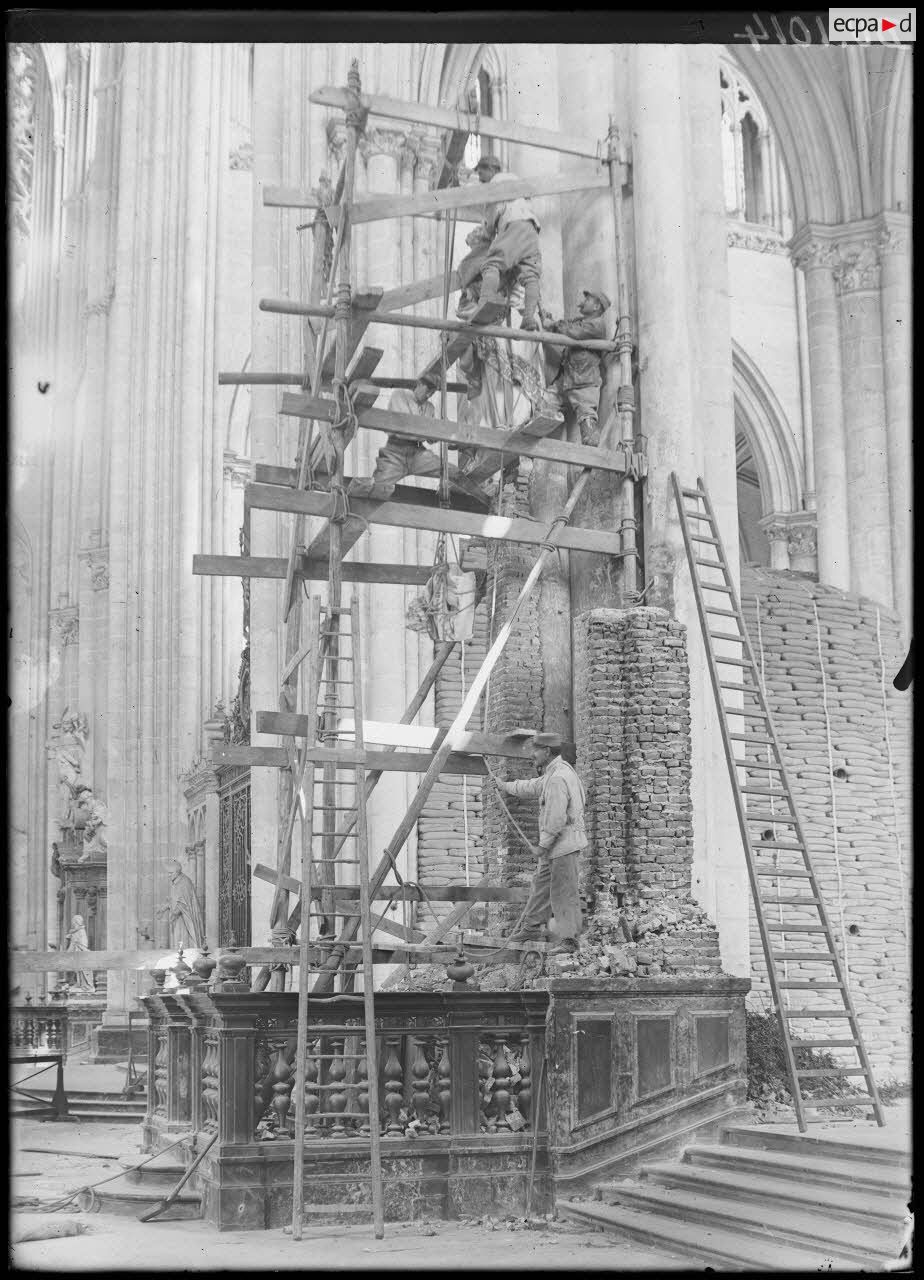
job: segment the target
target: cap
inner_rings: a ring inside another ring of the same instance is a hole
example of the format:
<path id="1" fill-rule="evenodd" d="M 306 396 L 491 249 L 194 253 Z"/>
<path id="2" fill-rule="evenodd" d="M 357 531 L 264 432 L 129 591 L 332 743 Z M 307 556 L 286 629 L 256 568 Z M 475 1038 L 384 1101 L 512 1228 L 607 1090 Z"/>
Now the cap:
<path id="1" fill-rule="evenodd" d="M 481 168 L 489 167 L 496 172 L 501 171 L 502 165 L 501 161 L 496 156 L 488 154 L 480 157 L 475 166 L 476 171 Z"/>
<path id="2" fill-rule="evenodd" d="M 596 291 L 582 290 L 583 294 L 588 297 L 595 299 L 605 311 L 611 306 L 611 301 L 606 294 L 601 291 Z"/>
<path id="3" fill-rule="evenodd" d="M 560 750 L 562 747 L 562 739 L 559 734 L 551 732 L 540 732 L 533 735 L 533 746 L 539 746 Z"/>

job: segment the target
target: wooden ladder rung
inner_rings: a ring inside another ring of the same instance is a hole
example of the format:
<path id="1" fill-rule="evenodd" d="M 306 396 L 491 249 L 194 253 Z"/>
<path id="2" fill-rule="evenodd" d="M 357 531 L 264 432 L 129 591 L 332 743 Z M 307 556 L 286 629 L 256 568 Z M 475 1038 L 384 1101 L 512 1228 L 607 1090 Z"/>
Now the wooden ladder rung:
<path id="1" fill-rule="evenodd" d="M 722 708 L 723 712 L 729 716 L 739 716 L 743 718 L 758 720 L 765 722 L 769 722 L 769 717 L 768 713 L 762 710 L 747 710 L 743 708 L 727 707 L 723 703 Z M 748 767 L 750 762 L 744 761 L 739 764 L 736 760 L 736 767 Z"/>
<path id="2" fill-rule="evenodd" d="M 749 668 L 753 669 L 754 665 L 749 659 L 742 659 L 722 656 L 715 653 L 714 659 L 717 664 L 730 665 L 745 668 Z"/>
<path id="3" fill-rule="evenodd" d="M 708 614 L 725 617 L 738 618 L 738 614 L 733 610 L 728 610 L 708 605 L 704 603 L 704 611 Z"/>
<path id="4" fill-rule="evenodd" d="M 681 488 L 681 495 L 686 498 L 700 499 L 704 499 L 706 496 L 702 490 L 696 489 L 689 489 Z"/>
<path id="5" fill-rule="evenodd" d="M 777 905 L 816 906 L 820 905 L 820 901 L 816 898 L 796 897 L 762 897 L 760 902 L 764 905 Z"/>
<path id="6" fill-rule="evenodd" d="M 830 1098 L 822 1100 L 814 1100 L 802 1099 L 802 1107 L 811 1109 L 836 1108 L 845 1108 L 876 1105 L 876 1099 L 871 1094 L 860 1094 L 850 1098 Z"/>
<path id="7" fill-rule="evenodd" d="M 710 525 L 713 524 L 712 517 L 705 513 L 684 510 L 684 515 L 687 520 L 691 519 L 698 520 L 709 523 Z"/>
<path id="8" fill-rule="evenodd" d="M 769 868 L 757 868 L 757 875 L 782 879 L 789 878 L 814 878 L 813 873 L 807 870 L 801 869 Z"/>
<path id="9" fill-rule="evenodd" d="M 760 697 L 761 693 L 759 687 L 742 683 L 727 681 L 719 681 L 719 687 L 728 690 L 743 692 L 753 697 Z"/>
<path id="10" fill-rule="evenodd" d="M 747 812 L 747 820 L 750 822 L 766 822 L 771 824 L 796 825 L 798 820 L 794 817 L 787 817 L 771 813 L 755 813 Z"/>
<path id="11" fill-rule="evenodd" d="M 700 588 L 714 592 L 722 593 L 730 596 L 733 595 L 733 590 L 731 587 L 704 582 L 700 582 Z M 737 616 L 732 613 L 731 616 Z"/>
<path id="12" fill-rule="evenodd" d="M 720 569 L 725 573 L 726 569 L 724 563 L 720 561 L 707 560 L 700 557 L 694 557 L 695 563 L 700 566 L 704 567 Z"/>
<path id="13" fill-rule="evenodd" d="M 767 738 L 756 738 L 749 736 L 737 734 L 729 734 L 729 740 L 734 741 L 746 742 L 755 745 L 764 745 L 774 747 L 776 745 L 773 739 Z"/>
<path id="14" fill-rule="evenodd" d="M 709 631 L 710 638 L 734 642 L 743 643 L 744 639 L 743 635 L 735 635 L 731 633 Z"/>
<path id="15" fill-rule="evenodd" d="M 690 536 L 691 541 L 705 543 L 715 545 L 720 545 L 719 539 L 691 533 Z"/>
<path id="16" fill-rule="evenodd" d="M 785 924 L 769 923 L 765 926 L 770 932 L 785 933 L 827 933 L 828 931 L 824 926 L 818 925 Z"/>
<path id="17" fill-rule="evenodd" d="M 790 799 L 792 794 L 788 791 L 755 787 L 748 785 L 739 787 L 741 794 L 752 794 L 765 796 L 773 798 L 783 798 Z"/>
<path id="18" fill-rule="evenodd" d="M 845 984 L 838 982 L 785 981 L 779 981 L 777 985 L 782 989 L 819 990 L 843 990 Z"/>
<path id="19" fill-rule="evenodd" d="M 839 1048 L 854 1048 L 858 1047 L 858 1041 L 854 1039 L 806 1040 L 793 1040 L 790 1040 L 790 1047 L 796 1049 Z"/>
<path id="20" fill-rule="evenodd" d="M 835 1067 L 831 1068 L 796 1069 L 796 1074 L 801 1077 L 822 1077 L 842 1075 L 846 1076 L 851 1075 L 866 1075 L 866 1070 L 862 1067 Z"/>
<path id="21" fill-rule="evenodd" d="M 835 1018 L 846 1018 L 850 1019 L 854 1016 L 847 1010 L 819 1010 L 817 1011 L 800 1009 L 802 1010 L 784 1010 L 784 1016 L 789 1019 L 793 1019 L 797 1018 L 801 1019 L 812 1018 L 826 1019 Z"/>
<path id="22" fill-rule="evenodd" d="M 830 952 L 815 951 L 811 952 L 798 951 L 771 952 L 773 960 L 789 960 L 805 962 L 821 962 L 830 963 L 836 961 L 836 956 Z"/>
<path id="23" fill-rule="evenodd" d="M 759 851 L 771 849 L 805 853 L 804 846 L 798 843 L 769 840 L 767 841 L 752 841 L 752 847 L 755 851 Z"/>

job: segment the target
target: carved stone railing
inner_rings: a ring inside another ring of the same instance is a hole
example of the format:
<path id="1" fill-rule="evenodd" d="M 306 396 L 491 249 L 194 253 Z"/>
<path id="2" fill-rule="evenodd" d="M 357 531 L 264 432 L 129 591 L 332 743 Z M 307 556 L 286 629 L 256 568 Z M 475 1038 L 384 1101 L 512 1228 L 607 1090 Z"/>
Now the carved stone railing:
<path id="1" fill-rule="evenodd" d="M 11 1053 L 15 1056 L 34 1054 L 49 1054 L 60 1053 L 66 1061 L 68 1044 L 68 1011 L 67 1006 L 32 1002 L 28 997 L 24 1003 L 10 1006 L 10 1039 Z"/>
<path id="2" fill-rule="evenodd" d="M 544 1052 L 546 992 L 473 993 L 381 993 L 376 995 L 376 1043 L 380 1128 L 383 1139 L 426 1139 L 450 1136 L 491 1137 L 531 1132 L 535 1121 L 535 1078 Z M 188 993 L 173 991 L 145 997 L 150 1023 L 152 1078 L 145 1129 L 149 1146 L 159 1135 L 185 1129 L 218 1134 L 220 1144 L 262 1143 L 293 1138 L 297 995 L 293 993 Z M 369 1141 L 369 1089 L 364 1028 L 355 998 L 345 997 L 323 1004 L 323 1014 L 309 1015 L 305 1078 L 306 1142 Z"/>

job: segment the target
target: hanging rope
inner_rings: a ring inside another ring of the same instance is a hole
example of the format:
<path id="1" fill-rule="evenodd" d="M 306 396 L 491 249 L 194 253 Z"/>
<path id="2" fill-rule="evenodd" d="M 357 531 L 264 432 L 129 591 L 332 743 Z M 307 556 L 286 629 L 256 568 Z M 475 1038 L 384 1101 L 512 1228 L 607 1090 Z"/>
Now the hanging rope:
<path id="1" fill-rule="evenodd" d="M 448 214 L 445 226 L 444 249 L 444 269 L 442 317 L 445 321 L 448 317 L 448 311 L 456 222 L 456 213 L 453 211 Z M 449 456 L 448 442 L 440 441 L 440 472 L 439 499 L 441 507 L 448 507 L 450 501 Z M 444 331 L 441 335 L 440 413 L 440 417 L 445 421 L 447 417 L 447 346 L 449 334 Z"/>
<path id="2" fill-rule="evenodd" d="M 889 783 L 893 817 L 893 835 L 902 904 L 903 933 L 907 942 L 908 931 L 907 922 L 907 902 L 903 861 L 903 847 L 901 839 L 895 783 L 893 754 L 892 754 L 884 660 L 881 636 L 881 619 L 879 607 L 876 608 L 876 629 L 885 740 L 888 768 Z"/>
<path id="3" fill-rule="evenodd" d="M 760 598 L 755 594 L 754 599 L 756 610 L 756 626 L 760 674 L 760 681 L 766 695 L 765 664 L 762 636 Z M 774 868 L 778 873 L 780 860 L 780 849 L 774 849 Z M 788 981 L 789 973 L 788 960 L 783 960 L 784 981 Z M 778 876 L 774 884 L 777 896 L 782 896 L 780 880 Z M 766 749 L 766 762 L 772 765 L 772 754 L 769 744 Z M 778 904 L 778 923 L 783 924 L 783 913 L 782 904 Z M 768 797 L 770 813 L 775 815 L 774 797 Z M 769 771 L 767 775 L 769 789 L 771 775 Z"/>
<path id="4" fill-rule="evenodd" d="M 464 853 L 465 867 L 465 882 L 467 887 L 471 885 L 470 870 L 469 825 L 467 775 L 462 774 L 463 815 Z M 461 695 L 463 703 L 466 695 L 466 681 L 465 664 L 466 642 L 462 640 L 460 646 Z"/>
<path id="5" fill-rule="evenodd" d="M 837 806 L 833 770 L 833 757 L 827 689 L 827 681 L 823 658 L 819 615 L 815 598 L 811 596 L 812 605 L 816 628 L 817 649 L 822 682 L 822 689 L 828 762 L 829 793 L 831 800 L 834 856 L 837 882 L 845 979 L 848 989 L 850 985 L 849 962 L 844 910 L 843 884 L 839 853 Z"/>

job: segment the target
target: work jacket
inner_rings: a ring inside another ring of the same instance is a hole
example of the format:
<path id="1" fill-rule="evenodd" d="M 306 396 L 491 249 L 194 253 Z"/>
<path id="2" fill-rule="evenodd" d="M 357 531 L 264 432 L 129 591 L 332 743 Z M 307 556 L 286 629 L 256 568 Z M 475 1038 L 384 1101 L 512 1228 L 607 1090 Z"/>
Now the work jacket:
<path id="1" fill-rule="evenodd" d="M 542 853 L 553 859 L 580 851 L 588 845 L 584 821 L 585 792 L 583 785 L 575 770 L 560 757 L 553 757 L 542 775 L 536 778 L 504 783 L 506 793 L 522 798 L 538 798 L 540 803 L 539 814 L 539 847 Z"/>
<path id="2" fill-rule="evenodd" d="M 431 418 L 435 417 L 435 406 L 428 400 L 419 405 L 410 390 L 403 388 L 395 388 L 389 398 L 388 405 L 388 411 Z M 389 432 L 389 441 L 393 441 L 402 445 L 411 444 L 421 447 L 431 440 L 422 441 L 414 437 L 403 435 L 398 432 Z"/>
<path id="3" fill-rule="evenodd" d="M 579 348 L 566 348 L 562 360 L 559 373 L 554 381 L 561 390 L 584 386 L 598 386 L 602 384 L 601 363 L 601 352 Z M 571 320 L 561 320 L 549 326 L 550 330 L 572 338 L 606 339 L 606 324 L 604 316 L 592 317 L 579 316 Z"/>
<path id="4" fill-rule="evenodd" d="M 486 205 L 484 224 L 491 238 L 501 233 L 510 222 L 521 220 L 531 221 L 538 232 L 542 227 L 527 198 L 519 197 L 506 202 L 502 201 Z M 504 171 L 496 174 L 491 183 L 486 184 L 489 188 L 494 182 L 513 181 L 518 180 L 518 175 Z"/>

